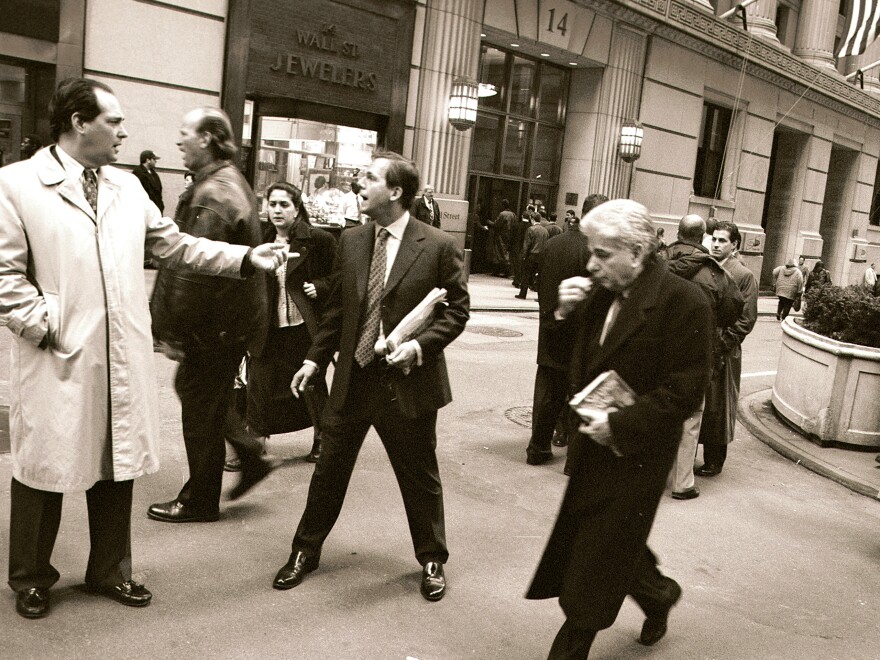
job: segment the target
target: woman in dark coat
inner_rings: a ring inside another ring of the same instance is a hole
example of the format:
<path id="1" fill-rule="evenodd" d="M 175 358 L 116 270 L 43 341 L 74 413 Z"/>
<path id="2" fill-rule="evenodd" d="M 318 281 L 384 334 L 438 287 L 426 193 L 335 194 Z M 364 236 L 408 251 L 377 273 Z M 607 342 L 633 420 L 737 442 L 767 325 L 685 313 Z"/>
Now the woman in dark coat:
<path id="1" fill-rule="evenodd" d="M 822 260 L 817 260 L 812 271 L 807 275 L 805 286 L 805 292 L 809 292 L 814 287 L 825 285 L 829 285 L 832 283 L 830 275 L 827 269 L 825 269 Z"/>
<path id="2" fill-rule="evenodd" d="M 247 423 L 252 432 L 262 436 L 298 430 L 311 424 L 290 391 L 291 380 L 302 364 L 317 329 L 323 304 L 327 300 L 331 284 L 330 278 L 337 241 L 329 232 L 311 226 L 299 189 L 287 182 L 277 182 L 267 189 L 269 224 L 263 237 L 265 242 L 288 243 L 290 252 L 300 255 L 289 259 L 274 275 L 267 275 L 269 306 L 269 329 L 264 351 L 260 357 L 252 357 L 249 364 L 247 390 Z M 306 459 L 315 463 L 320 455 L 321 434 L 320 415 L 328 395 L 326 382 L 318 378 L 313 389 L 304 396 L 308 415 L 314 428 L 314 443 Z"/>

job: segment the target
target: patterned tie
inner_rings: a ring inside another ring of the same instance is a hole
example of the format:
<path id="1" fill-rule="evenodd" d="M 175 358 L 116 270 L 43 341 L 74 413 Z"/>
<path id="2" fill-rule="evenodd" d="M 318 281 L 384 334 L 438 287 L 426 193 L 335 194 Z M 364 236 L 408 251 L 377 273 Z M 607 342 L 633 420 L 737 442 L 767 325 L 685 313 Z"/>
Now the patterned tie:
<path id="1" fill-rule="evenodd" d="M 84 168 L 82 178 L 83 191 L 86 199 L 90 205 L 94 213 L 97 214 L 97 206 L 98 186 L 95 172 L 89 168 Z"/>
<path id="2" fill-rule="evenodd" d="M 367 302 L 365 315 L 355 353 L 355 360 L 359 366 L 364 367 L 372 361 L 375 355 L 374 346 L 379 334 L 381 317 L 379 304 L 384 287 L 385 274 L 387 258 L 386 245 L 389 234 L 386 228 L 381 228 L 376 239 L 370 268 L 367 292 Z"/>

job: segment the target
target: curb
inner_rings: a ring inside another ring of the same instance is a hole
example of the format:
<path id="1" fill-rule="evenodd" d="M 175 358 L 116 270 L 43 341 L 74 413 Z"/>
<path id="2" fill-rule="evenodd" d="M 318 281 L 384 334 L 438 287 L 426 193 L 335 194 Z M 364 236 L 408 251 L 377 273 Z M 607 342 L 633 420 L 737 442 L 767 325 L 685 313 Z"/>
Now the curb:
<path id="1" fill-rule="evenodd" d="M 821 461 L 805 452 L 798 446 L 775 431 L 772 425 L 777 425 L 782 428 L 782 423 L 778 421 L 770 405 L 770 397 L 771 389 L 764 389 L 742 398 L 738 401 L 738 418 L 748 430 L 762 442 L 786 458 L 811 471 L 844 486 L 852 491 L 876 500 L 880 499 L 880 491 L 876 485 L 867 482 L 845 471 Z"/>

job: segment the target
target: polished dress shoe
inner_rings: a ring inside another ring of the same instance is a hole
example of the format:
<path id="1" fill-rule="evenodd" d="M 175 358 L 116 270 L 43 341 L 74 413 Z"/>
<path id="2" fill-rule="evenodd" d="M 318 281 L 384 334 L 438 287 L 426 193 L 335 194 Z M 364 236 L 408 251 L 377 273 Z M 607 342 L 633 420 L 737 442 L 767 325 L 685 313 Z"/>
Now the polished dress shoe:
<path id="1" fill-rule="evenodd" d="M 204 513 L 192 509 L 178 500 L 173 500 L 169 502 L 153 504 L 149 507 L 147 515 L 151 519 L 164 522 L 213 522 L 219 520 L 219 512 Z"/>
<path id="2" fill-rule="evenodd" d="M 688 500 L 696 498 L 700 495 L 699 489 L 695 487 L 690 488 L 679 492 L 673 491 L 671 494 L 672 498 L 678 500 Z"/>
<path id="3" fill-rule="evenodd" d="M 704 465 L 694 470 L 694 474 L 699 476 L 710 477 L 718 475 L 722 472 L 722 468 L 720 465 L 708 464 L 704 464 Z"/>
<path id="4" fill-rule="evenodd" d="M 548 450 L 546 451 L 541 451 L 537 452 L 531 451 L 527 451 L 527 464 L 536 466 L 541 465 L 551 460 L 553 456 L 552 451 Z"/>
<path id="5" fill-rule="evenodd" d="M 89 587 L 93 592 L 110 598 L 124 605 L 134 607 L 142 607 L 146 606 L 151 602 L 152 596 L 151 592 L 143 585 L 130 580 L 118 584 L 107 586 L 95 586 Z"/>
<path id="6" fill-rule="evenodd" d="M 514 294 L 516 295 L 514 297 L 518 299 L 524 300 L 528 297 L 525 295 Z"/>
<path id="7" fill-rule="evenodd" d="M 288 561 L 278 572 L 273 581 L 273 588 L 280 590 L 286 590 L 291 589 L 299 585 L 302 581 L 305 575 L 317 569 L 319 564 L 318 558 L 312 557 L 302 552 L 299 551 L 292 553 Z"/>
<path id="8" fill-rule="evenodd" d="M 228 500 L 237 500 L 249 491 L 257 484 L 268 476 L 275 468 L 273 464 L 263 459 L 259 459 L 259 462 L 255 463 L 250 467 L 242 469 L 242 474 L 238 484 L 231 490 L 228 496 Z"/>
<path id="9" fill-rule="evenodd" d="M 558 434 L 553 437 L 552 441 L 552 445 L 558 447 L 566 447 L 568 444 L 568 440 L 566 436 Z"/>
<path id="10" fill-rule="evenodd" d="M 668 617 L 671 609 L 678 601 L 682 594 L 682 590 L 679 584 L 670 578 L 664 578 L 667 582 L 666 591 L 666 601 L 659 610 L 655 613 L 648 615 L 645 620 L 640 634 L 639 643 L 646 646 L 652 646 L 662 639 L 666 634 L 668 625 Z"/>
<path id="11" fill-rule="evenodd" d="M 446 587 L 446 581 L 443 564 L 439 562 L 427 562 L 423 568 L 420 590 L 423 597 L 427 600 L 433 602 L 439 601 L 445 595 Z"/>
<path id="12" fill-rule="evenodd" d="M 16 610 L 18 614 L 26 618 L 32 619 L 44 617 L 48 614 L 50 605 L 49 589 L 40 587 L 32 587 L 17 591 Z"/>
<path id="13" fill-rule="evenodd" d="M 306 462 L 317 463 L 321 453 L 321 439 L 314 441 L 312 448 L 310 452 L 305 458 Z"/>

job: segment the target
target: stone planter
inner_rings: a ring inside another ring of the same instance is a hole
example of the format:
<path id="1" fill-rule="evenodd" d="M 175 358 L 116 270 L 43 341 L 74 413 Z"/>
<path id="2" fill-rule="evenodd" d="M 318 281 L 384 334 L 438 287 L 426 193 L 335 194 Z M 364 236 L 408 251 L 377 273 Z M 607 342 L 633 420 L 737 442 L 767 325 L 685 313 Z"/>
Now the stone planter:
<path id="1" fill-rule="evenodd" d="M 772 394 L 772 403 L 779 416 L 806 436 L 822 446 L 839 446 L 853 449 L 874 450 L 880 448 L 880 350 L 836 341 L 803 328 L 798 320 L 789 318 L 782 324 L 783 338 L 779 363 Z"/>

